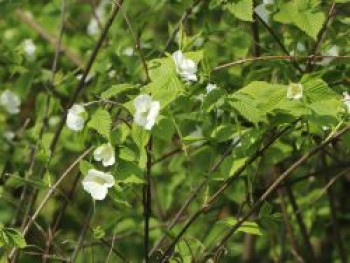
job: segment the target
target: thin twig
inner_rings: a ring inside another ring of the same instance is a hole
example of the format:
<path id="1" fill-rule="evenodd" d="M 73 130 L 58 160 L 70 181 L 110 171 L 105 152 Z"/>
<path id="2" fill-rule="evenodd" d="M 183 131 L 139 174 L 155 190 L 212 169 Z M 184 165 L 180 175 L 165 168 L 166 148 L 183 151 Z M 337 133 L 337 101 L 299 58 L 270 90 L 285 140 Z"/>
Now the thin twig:
<path id="1" fill-rule="evenodd" d="M 167 232 L 171 230 L 179 221 L 183 214 L 191 203 L 195 200 L 197 196 L 202 189 L 208 182 L 210 177 L 206 176 L 191 193 L 187 199 L 185 201 L 181 207 L 172 220 L 168 223 L 167 228 Z M 239 139 L 238 141 L 233 144 L 229 147 L 227 149 L 219 160 L 215 163 L 211 169 L 210 168 L 209 174 L 216 172 L 225 159 L 230 155 L 233 149 L 237 146 L 240 141 Z M 158 249 L 165 239 L 167 235 L 164 235 L 159 241 L 158 240 L 149 253 L 150 256 Z"/>
<path id="2" fill-rule="evenodd" d="M 310 57 L 308 61 L 306 69 L 308 72 L 312 71 L 314 64 L 314 58 L 318 50 L 321 45 L 323 39 L 325 35 L 327 27 L 333 14 L 335 13 L 335 8 L 336 4 L 335 1 L 333 1 L 329 11 L 327 17 L 322 26 L 322 27 L 317 36 L 317 40 L 310 53 Z"/>
<path id="3" fill-rule="evenodd" d="M 304 222 L 297 202 L 294 195 L 293 191 L 291 187 L 287 182 L 285 185 L 286 192 L 295 215 L 296 221 L 299 227 L 302 238 L 303 238 L 304 244 L 307 250 L 306 251 L 306 258 L 308 258 L 308 262 L 316 262 L 316 258 L 314 252 L 306 226 Z"/>
<path id="4" fill-rule="evenodd" d="M 256 16 L 262 24 L 269 32 L 283 52 L 288 56 L 290 55 L 290 53 L 277 35 L 269 25 L 255 12 L 254 12 Z M 292 62 L 295 68 L 296 68 L 302 75 L 303 71 L 297 62 L 293 59 L 291 59 Z"/>
<path id="5" fill-rule="evenodd" d="M 149 249 L 149 222 L 151 214 L 151 198 L 152 200 L 151 191 L 151 179 L 152 157 L 153 141 L 152 134 L 151 136 L 146 147 L 147 162 L 146 164 L 145 183 L 143 187 L 143 194 L 144 216 L 144 258 L 146 263 L 149 263 L 149 253 L 148 255 Z"/>
<path id="6" fill-rule="evenodd" d="M 335 181 L 342 175 L 344 175 L 340 173 L 336 178 L 331 179 L 329 175 L 326 171 L 324 174 L 327 183 L 326 187 L 330 210 L 332 227 L 333 229 L 333 234 L 335 238 L 336 244 L 335 244 L 338 250 L 340 257 L 342 263 L 347 263 L 347 253 L 344 246 L 340 233 L 338 221 L 337 216 L 336 199 L 336 195 L 333 190 L 332 186 Z M 321 158 L 323 168 L 327 168 L 327 162 L 325 154 L 322 154 L 322 160 Z"/>
<path id="7" fill-rule="evenodd" d="M 136 50 L 138 51 L 141 62 L 142 65 L 145 72 L 146 78 L 147 78 L 147 82 L 150 82 L 150 79 L 149 72 L 145 57 L 143 52 L 142 49 L 140 41 L 140 36 L 136 36 L 135 31 L 134 31 L 130 21 L 126 13 L 120 4 L 115 0 L 113 0 L 114 3 L 119 6 L 119 7 L 128 26 L 130 32 L 132 36 Z"/>
<path id="8" fill-rule="evenodd" d="M 56 46 L 59 41 L 57 38 L 49 33 L 39 24 L 26 12 L 18 8 L 15 12 L 18 17 L 25 23 L 33 29 L 45 40 L 51 44 L 51 45 Z M 65 53 L 65 54 L 70 61 L 80 68 L 82 68 L 83 62 L 83 60 L 66 46 L 65 45 L 61 45 L 60 51 Z"/>
<path id="9" fill-rule="evenodd" d="M 68 109 L 75 103 L 79 96 L 86 86 L 85 87 L 85 82 L 87 77 L 98 54 L 110 28 L 112 24 L 120 9 L 119 6 L 122 5 L 124 0 L 119 0 L 119 5 L 114 5 L 112 12 L 95 46 L 87 63 L 79 83 L 77 87 L 74 91 L 72 96 L 69 102 L 66 106 L 61 116 L 60 122 L 55 133 L 50 146 L 50 151 L 52 155 L 56 147 L 56 145 L 60 136 L 66 120 L 67 116 Z"/>
<path id="10" fill-rule="evenodd" d="M 252 18 L 253 20 L 251 24 L 252 34 L 253 38 L 254 50 L 254 55 L 255 57 L 259 57 L 261 54 L 260 42 L 259 31 L 258 16 L 254 11 L 253 13 Z M 253 0 L 253 10 L 255 10 L 255 9 L 257 5 L 257 1 L 255 0 Z"/>
<path id="11" fill-rule="evenodd" d="M 85 222 L 81 231 L 79 237 L 77 244 L 77 245 L 71 256 L 70 261 L 71 262 L 75 262 L 75 261 L 82 246 L 85 236 L 90 225 L 90 222 L 92 218 L 94 210 L 93 206 L 91 206 L 85 218 Z"/>
<path id="12" fill-rule="evenodd" d="M 168 247 L 161 258 L 161 262 L 163 263 L 167 262 L 170 254 L 177 243 L 190 226 L 196 221 L 199 216 L 209 210 L 211 206 L 217 199 L 235 179 L 245 171 L 247 167 L 253 163 L 257 159 L 262 156 L 265 151 L 278 139 L 286 132 L 292 127 L 294 126 L 299 119 L 293 123 L 292 126 L 288 126 L 283 129 L 260 149 L 255 152 L 244 164 L 225 180 L 223 184 L 208 200 L 205 205 L 194 213 L 189 219 Z M 201 184 L 197 188 L 201 186 L 204 180 L 203 180 Z M 195 193 L 196 195 L 199 193 Z"/>
<path id="13" fill-rule="evenodd" d="M 264 56 L 262 57 L 257 57 L 247 58 L 227 63 L 215 67 L 211 70 L 215 71 L 234 66 L 250 62 L 262 61 L 277 60 L 287 60 L 291 61 L 296 60 L 304 60 L 308 59 L 312 57 L 315 59 L 322 59 L 326 58 L 339 59 L 343 59 L 347 60 L 350 59 L 350 56 Z"/>
<path id="14" fill-rule="evenodd" d="M 221 249 L 237 230 L 254 212 L 258 210 L 265 201 L 276 189 L 284 180 L 309 159 L 320 151 L 329 144 L 333 142 L 346 133 L 350 130 L 350 126 L 347 126 L 340 131 L 334 134 L 328 138 L 322 143 L 317 146 L 304 155 L 297 161 L 292 165 L 273 183 L 270 186 L 246 214 L 246 215 L 239 219 L 235 225 L 231 227 L 230 231 L 225 235 L 215 248 L 214 247 L 208 255 L 212 255 Z"/>

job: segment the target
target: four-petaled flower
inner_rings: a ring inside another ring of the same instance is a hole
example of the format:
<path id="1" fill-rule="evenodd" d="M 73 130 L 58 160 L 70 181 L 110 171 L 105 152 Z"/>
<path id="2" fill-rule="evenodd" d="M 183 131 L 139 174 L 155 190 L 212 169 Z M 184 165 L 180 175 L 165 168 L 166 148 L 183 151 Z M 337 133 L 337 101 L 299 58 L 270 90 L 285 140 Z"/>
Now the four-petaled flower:
<path id="1" fill-rule="evenodd" d="M 196 75 L 197 69 L 197 65 L 193 60 L 186 58 L 184 54 L 179 50 L 172 54 L 172 57 L 176 67 L 176 71 L 181 77 L 182 78 L 187 81 L 197 81 L 197 77 Z"/>
<path id="2" fill-rule="evenodd" d="M 94 169 L 90 169 L 85 177 L 82 182 L 83 188 L 85 191 L 89 193 L 94 200 L 104 200 L 108 192 L 108 188 L 113 187 L 115 183 L 114 177 L 110 174 L 99 171 Z"/>
<path id="3" fill-rule="evenodd" d="M 20 106 L 21 102 L 19 96 L 9 90 L 6 90 L 2 92 L 0 96 L 0 105 L 1 105 L 5 108 L 7 112 L 11 114 L 15 114 L 19 113 L 20 109 Z"/>
<path id="4" fill-rule="evenodd" d="M 84 107 L 83 106 L 78 104 L 74 104 L 68 111 L 66 122 L 68 128 L 74 131 L 79 131 L 83 129 L 84 127 L 85 120 L 85 116 L 86 112 Z"/>
<path id="5" fill-rule="evenodd" d="M 350 113 L 350 94 L 349 96 L 348 92 L 344 92 L 343 94 L 344 96 L 343 101 L 346 107 L 348 113 Z"/>
<path id="6" fill-rule="evenodd" d="M 114 164 L 115 162 L 115 151 L 113 147 L 110 143 L 108 143 L 100 146 L 95 150 L 93 154 L 96 161 L 102 161 L 103 166 L 110 166 Z"/>
<path id="7" fill-rule="evenodd" d="M 135 123 L 147 130 L 151 130 L 154 125 L 160 109 L 160 103 L 157 101 L 153 101 L 151 97 L 148 95 L 139 95 L 139 96 L 135 98 L 134 103 L 135 110 L 134 119 Z"/>
<path id="8" fill-rule="evenodd" d="M 36 47 L 32 39 L 27 39 L 23 41 L 23 46 L 24 52 L 25 52 L 27 56 L 31 58 L 35 56 Z"/>
<path id="9" fill-rule="evenodd" d="M 287 90 L 287 98 L 290 99 L 295 99 L 293 100 L 301 99 L 303 96 L 303 88 L 302 84 L 298 83 L 290 83 Z"/>
<path id="10" fill-rule="evenodd" d="M 217 89 L 217 85 L 216 84 L 212 84 L 210 83 L 206 86 L 206 90 L 207 94 L 216 89 Z"/>

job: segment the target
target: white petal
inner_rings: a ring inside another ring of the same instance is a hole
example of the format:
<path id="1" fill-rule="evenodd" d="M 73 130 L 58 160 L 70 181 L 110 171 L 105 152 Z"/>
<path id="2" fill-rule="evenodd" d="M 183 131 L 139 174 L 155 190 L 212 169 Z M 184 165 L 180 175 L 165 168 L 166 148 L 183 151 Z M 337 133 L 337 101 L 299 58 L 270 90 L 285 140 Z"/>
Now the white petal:
<path id="1" fill-rule="evenodd" d="M 19 112 L 20 109 L 19 109 L 21 102 L 19 96 L 9 90 L 6 90 L 1 94 L 0 99 L 0 103 L 6 110 L 8 112 L 11 114 L 15 114 Z"/>
<path id="2" fill-rule="evenodd" d="M 141 112 L 137 111 L 134 115 L 134 122 L 138 125 L 144 127 L 147 123 L 147 117 L 145 113 L 143 112 Z"/>
<path id="3" fill-rule="evenodd" d="M 175 52 L 172 55 L 172 57 L 176 67 L 179 68 L 182 63 L 183 59 L 183 55 L 182 51 L 179 50 Z"/>
<path id="4" fill-rule="evenodd" d="M 148 95 L 145 94 L 137 96 L 134 100 L 134 106 L 136 110 L 137 111 L 142 112 L 146 112 L 150 106 L 152 99 L 149 95 Z"/>
<path id="5" fill-rule="evenodd" d="M 217 85 L 215 84 L 213 84 L 209 83 L 206 87 L 206 92 L 209 93 L 215 89 L 217 89 Z"/>
<path id="6" fill-rule="evenodd" d="M 104 145 L 103 145 L 99 147 L 94 151 L 93 155 L 95 160 L 97 161 L 101 161 L 103 158 Z"/>
<path id="7" fill-rule="evenodd" d="M 288 86 L 287 93 L 287 98 L 292 99 L 301 99 L 303 96 L 303 88 L 302 84 L 298 83 L 292 83 Z"/>
<path id="8" fill-rule="evenodd" d="M 85 120 L 84 116 L 83 116 L 86 111 L 82 105 L 74 104 L 68 111 L 66 122 L 68 128 L 74 131 L 79 131 L 83 129 L 84 127 Z"/>
<path id="9" fill-rule="evenodd" d="M 83 187 L 85 191 L 89 193 L 94 200 L 101 200 L 105 199 L 106 196 L 108 191 L 108 188 L 95 183 L 87 182 L 83 183 Z"/>
<path id="10" fill-rule="evenodd" d="M 110 166 L 115 164 L 115 158 L 114 154 L 112 155 L 110 155 L 104 158 L 102 162 L 103 166 L 108 167 L 106 166 Z"/>

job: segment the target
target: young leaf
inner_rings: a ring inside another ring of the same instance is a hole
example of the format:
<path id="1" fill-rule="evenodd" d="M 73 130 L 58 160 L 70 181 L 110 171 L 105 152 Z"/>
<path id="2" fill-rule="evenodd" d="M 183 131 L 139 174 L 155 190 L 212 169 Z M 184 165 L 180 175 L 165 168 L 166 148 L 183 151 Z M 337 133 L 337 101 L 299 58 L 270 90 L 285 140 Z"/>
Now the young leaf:
<path id="1" fill-rule="evenodd" d="M 95 130 L 101 135 L 108 139 L 109 139 L 110 135 L 111 128 L 112 122 L 111 116 L 110 116 L 109 112 L 103 109 L 98 109 L 92 116 L 90 121 L 88 122 L 87 126 L 90 128 Z"/>

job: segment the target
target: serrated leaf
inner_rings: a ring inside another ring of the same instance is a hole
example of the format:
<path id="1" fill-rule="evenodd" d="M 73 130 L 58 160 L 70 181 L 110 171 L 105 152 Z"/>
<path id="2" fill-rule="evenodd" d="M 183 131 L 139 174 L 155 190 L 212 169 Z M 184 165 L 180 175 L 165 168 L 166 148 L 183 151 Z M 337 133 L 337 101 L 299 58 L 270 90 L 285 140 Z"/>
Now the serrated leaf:
<path id="1" fill-rule="evenodd" d="M 90 128 L 95 130 L 101 135 L 108 139 L 109 139 L 110 135 L 111 128 L 112 124 L 112 120 L 110 115 L 109 112 L 103 109 L 98 109 L 92 116 L 90 120 L 87 125 Z"/>
<path id="2" fill-rule="evenodd" d="M 287 3 L 281 4 L 280 9 L 278 13 L 274 15 L 274 20 L 283 23 L 292 23 L 311 37 L 316 40 L 318 34 L 321 29 L 325 19 L 323 12 L 317 10 L 316 7 L 317 3 L 313 4 L 308 0 L 294 0 L 296 1 L 291 1 Z"/>
<path id="3" fill-rule="evenodd" d="M 92 169 L 94 169 L 94 165 L 87 161 L 83 160 L 81 160 L 79 164 L 79 168 L 81 173 L 85 176 L 87 175 L 89 170 Z"/>
<path id="4" fill-rule="evenodd" d="M 216 103 L 217 102 L 221 99 L 220 98 L 224 97 L 225 93 L 221 90 L 220 89 L 216 89 L 207 94 L 204 98 L 203 105 L 202 103 L 203 110 L 207 111 L 207 112 L 211 111 L 215 107 Z"/>
<path id="5" fill-rule="evenodd" d="M 228 4 L 227 6 L 226 6 L 229 12 L 230 12 L 236 17 L 241 20 L 246 21 L 253 21 L 253 17 L 252 19 L 253 13 L 253 1 L 251 0 L 239 0 L 235 3 Z"/>
<path id="6" fill-rule="evenodd" d="M 238 232 L 242 232 L 255 235 L 263 235 L 263 234 L 258 225 L 257 224 L 257 223 L 250 221 L 245 221 L 237 230 Z M 226 219 L 219 221 L 219 222 L 223 223 L 228 226 L 231 227 L 235 225 L 238 222 L 237 219 L 233 218 L 234 217 L 224 218 Z"/>
<path id="7" fill-rule="evenodd" d="M 142 178 L 143 174 L 142 170 L 138 167 L 135 163 L 121 160 L 118 164 L 116 171 L 116 178 L 118 178 L 117 182 L 123 182 L 132 176 L 136 177 L 137 178 Z"/>
<path id="8" fill-rule="evenodd" d="M 120 84 L 118 85 L 113 85 L 112 87 L 105 91 L 101 94 L 101 98 L 105 99 L 109 99 L 127 91 L 134 90 L 135 88 L 135 86 L 131 84 Z"/>
<path id="9" fill-rule="evenodd" d="M 251 122 L 255 124 L 256 124 L 260 121 L 263 121 L 265 117 L 257 108 L 257 106 L 254 100 L 250 97 L 246 95 L 237 93 L 232 95 L 229 102 L 232 107 L 236 109 L 236 110 L 242 117 Z"/>
<path id="10" fill-rule="evenodd" d="M 325 82 L 321 79 L 310 79 L 305 82 L 301 82 L 304 88 L 304 93 L 306 97 L 310 102 L 314 102 L 331 99 L 336 97 L 337 95 L 334 91 L 329 88 L 326 82 Z"/>

